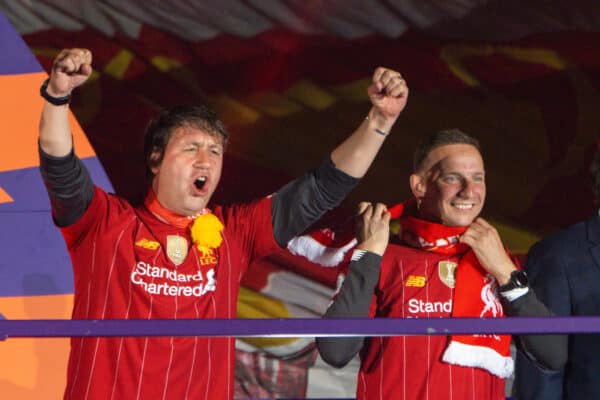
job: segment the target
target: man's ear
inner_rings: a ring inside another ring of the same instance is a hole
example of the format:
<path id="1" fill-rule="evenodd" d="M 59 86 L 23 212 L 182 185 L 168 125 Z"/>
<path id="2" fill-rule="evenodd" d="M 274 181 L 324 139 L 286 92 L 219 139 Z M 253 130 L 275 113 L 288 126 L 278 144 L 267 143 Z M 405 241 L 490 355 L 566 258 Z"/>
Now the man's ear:
<path id="1" fill-rule="evenodd" d="M 148 166 L 153 174 L 155 175 L 158 173 L 159 169 L 162 159 L 162 154 L 158 147 L 154 147 L 152 151 L 148 160 Z"/>
<path id="2" fill-rule="evenodd" d="M 426 186 L 425 177 L 420 174 L 411 174 L 409 180 L 410 187 L 413 195 L 418 201 L 424 197 L 426 192 Z"/>

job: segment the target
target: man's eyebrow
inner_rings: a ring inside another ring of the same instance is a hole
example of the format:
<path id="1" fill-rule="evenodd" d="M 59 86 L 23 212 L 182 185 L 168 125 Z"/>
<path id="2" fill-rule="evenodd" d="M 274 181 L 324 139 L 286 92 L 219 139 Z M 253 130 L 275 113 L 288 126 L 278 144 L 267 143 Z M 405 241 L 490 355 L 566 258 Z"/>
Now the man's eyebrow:
<path id="1" fill-rule="evenodd" d="M 193 140 L 184 140 L 183 143 L 186 146 L 192 145 L 198 147 L 204 144 L 206 142 L 202 141 L 199 141 L 195 139 L 191 139 Z M 216 141 L 214 142 L 210 142 L 206 145 L 209 147 L 224 147 L 222 143 Z"/>
<path id="2" fill-rule="evenodd" d="M 438 171 L 440 176 L 446 176 L 451 175 L 462 176 L 462 174 L 460 172 L 452 170 L 445 170 L 442 168 L 440 168 L 436 171 Z"/>

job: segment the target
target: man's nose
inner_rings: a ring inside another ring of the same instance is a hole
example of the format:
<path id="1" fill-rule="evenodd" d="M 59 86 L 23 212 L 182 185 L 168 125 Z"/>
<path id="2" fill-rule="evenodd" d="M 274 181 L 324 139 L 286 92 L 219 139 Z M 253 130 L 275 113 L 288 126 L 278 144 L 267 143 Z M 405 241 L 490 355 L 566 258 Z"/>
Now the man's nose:
<path id="1" fill-rule="evenodd" d="M 203 149 L 199 149 L 196 155 L 193 166 L 199 168 L 205 167 L 209 165 L 209 155 L 207 150 Z"/>
<path id="2" fill-rule="evenodd" d="M 466 179 L 464 180 L 463 180 L 461 189 L 460 194 L 465 197 L 469 197 L 473 195 L 474 191 L 474 184 L 471 180 Z"/>

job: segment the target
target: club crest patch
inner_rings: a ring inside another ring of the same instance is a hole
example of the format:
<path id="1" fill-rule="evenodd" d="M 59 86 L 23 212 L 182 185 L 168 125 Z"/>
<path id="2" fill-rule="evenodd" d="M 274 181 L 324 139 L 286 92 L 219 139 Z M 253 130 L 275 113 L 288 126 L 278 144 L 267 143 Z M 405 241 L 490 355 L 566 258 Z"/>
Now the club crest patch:
<path id="1" fill-rule="evenodd" d="M 438 273 L 441 280 L 444 284 L 451 288 L 454 288 L 456 280 L 455 277 L 455 272 L 457 265 L 457 263 L 449 261 L 440 261 L 438 264 Z"/>
<path id="2" fill-rule="evenodd" d="M 198 246 L 199 257 L 198 257 L 200 265 L 212 265 L 217 264 L 218 260 L 216 254 L 216 250 L 214 249 L 208 248 L 204 248 L 200 246 Z"/>
<path id="3" fill-rule="evenodd" d="M 188 251 L 188 244 L 187 240 L 183 237 L 176 235 L 167 235 L 167 256 L 174 264 L 178 266 L 183 263 L 187 255 Z"/>

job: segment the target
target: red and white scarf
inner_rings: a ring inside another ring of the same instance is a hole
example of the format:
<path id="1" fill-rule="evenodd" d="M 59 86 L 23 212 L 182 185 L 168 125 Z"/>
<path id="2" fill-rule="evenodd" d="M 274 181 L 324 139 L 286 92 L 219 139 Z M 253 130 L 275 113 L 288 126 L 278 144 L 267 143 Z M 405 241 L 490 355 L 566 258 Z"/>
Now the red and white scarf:
<path id="1" fill-rule="evenodd" d="M 460 257 L 456 272 L 452 314 L 454 318 L 468 317 L 491 318 L 504 317 L 503 309 L 497 294 L 497 283 L 494 277 L 486 272 L 480 265 L 475 255 L 468 246 L 459 242 L 459 238 L 468 227 L 450 227 L 416 218 L 417 211 L 413 199 L 390 208 L 392 234 L 399 234 L 401 241 L 413 247 L 439 254 Z M 512 374 L 514 366 L 510 353 L 510 335 L 452 335 L 443 356 L 443 361 L 462 366 L 482 368 L 499 377 L 506 378 Z M 326 266 L 336 266 L 345 259 L 345 254 L 356 245 L 356 238 L 348 239 L 346 234 L 336 237 L 331 230 L 324 229 L 306 236 L 294 238 L 288 245 L 288 249 L 294 254 L 301 255 L 313 262 Z"/>
<path id="2" fill-rule="evenodd" d="M 401 229 L 400 233 L 402 241 L 414 247 L 439 254 L 460 257 L 456 271 L 452 314 L 453 318 L 469 317 L 490 318 L 500 318 L 505 316 L 498 296 L 496 279 L 482 268 L 473 251 L 466 245 L 458 241 L 461 236 L 468 227 L 450 227 L 420 219 L 414 216 L 416 212 L 413 202 L 409 202 L 395 206 L 390 209 L 392 219 L 399 219 Z M 449 363 L 464 366 L 482 368 L 499 377 L 506 378 L 512 374 L 514 366 L 510 353 L 510 335 L 453 335 L 449 337 L 449 343 L 443 355 L 442 360 Z"/>

